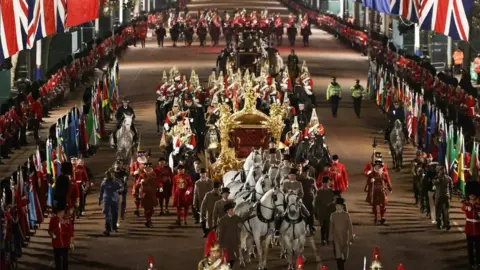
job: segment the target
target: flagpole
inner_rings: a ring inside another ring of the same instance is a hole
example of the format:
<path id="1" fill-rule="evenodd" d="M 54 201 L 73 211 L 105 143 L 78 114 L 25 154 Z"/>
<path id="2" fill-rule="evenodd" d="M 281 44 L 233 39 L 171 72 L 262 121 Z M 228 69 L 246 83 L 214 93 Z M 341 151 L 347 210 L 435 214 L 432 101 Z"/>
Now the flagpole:
<path id="1" fill-rule="evenodd" d="M 36 74 L 36 80 L 40 80 L 41 78 L 41 68 L 42 50 L 42 44 L 41 39 L 37 41 L 36 42 Z"/>

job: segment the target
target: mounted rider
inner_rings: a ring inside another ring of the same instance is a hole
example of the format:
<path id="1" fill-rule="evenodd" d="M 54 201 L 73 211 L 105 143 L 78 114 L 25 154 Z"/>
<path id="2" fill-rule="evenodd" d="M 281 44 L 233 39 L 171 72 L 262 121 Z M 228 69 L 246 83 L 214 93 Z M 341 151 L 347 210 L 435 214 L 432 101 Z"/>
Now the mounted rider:
<path id="1" fill-rule="evenodd" d="M 388 111 L 388 115 L 389 125 L 385 131 L 385 136 L 384 143 L 387 143 L 389 140 L 390 134 L 394 126 L 395 121 L 398 120 L 401 122 L 405 136 L 405 138 L 408 138 L 408 132 L 406 128 L 405 121 L 405 115 L 404 108 L 400 106 L 400 102 L 396 99 L 393 103 L 394 106 L 389 108 L 391 109 Z"/>
<path id="2" fill-rule="evenodd" d="M 299 128 L 298 119 L 295 115 L 291 130 L 286 133 L 285 138 L 284 144 L 288 147 L 289 151 L 286 153 L 290 153 L 290 155 L 294 156 L 295 150 L 297 145 L 301 142 L 302 138 L 302 133 Z"/>
<path id="3" fill-rule="evenodd" d="M 310 122 L 305 129 L 304 136 L 305 137 L 310 137 L 311 133 L 312 134 L 315 136 L 319 136 L 324 137 L 325 133 L 323 125 L 319 123 L 319 120 L 317 116 L 316 110 L 314 110 L 312 111 L 312 115 L 310 121 Z"/>
<path id="4" fill-rule="evenodd" d="M 272 161 L 277 164 L 282 160 L 282 154 L 281 152 L 277 147 L 276 139 L 274 137 L 270 137 L 269 142 L 268 149 L 264 150 L 262 154 L 262 160 L 266 160 L 268 159 Z M 273 157 L 270 156 L 274 155 L 273 156 Z"/>
<path id="5" fill-rule="evenodd" d="M 173 103 L 172 110 L 170 110 L 167 114 L 165 123 L 164 127 L 166 131 L 168 131 L 172 129 L 176 126 L 179 121 L 183 121 L 185 117 L 183 112 L 180 111 L 180 106 L 177 98 L 175 98 Z"/>
<path id="6" fill-rule="evenodd" d="M 137 141 L 137 132 L 134 123 L 135 117 L 135 113 L 133 109 L 129 104 L 129 101 L 124 99 L 122 102 L 123 106 L 119 108 L 118 109 L 115 115 L 116 121 L 116 128 L 114 132 L 113 133 L 113 138 L 114 144 L 116 147 L 117 141 L 117 136 L 115 135 L 117 131 L 121 128 L 124 120 L 124 115 L 131 115 L 133 120 L 130 128 L 133 133 L 133 140 L 136 145 Z"/>

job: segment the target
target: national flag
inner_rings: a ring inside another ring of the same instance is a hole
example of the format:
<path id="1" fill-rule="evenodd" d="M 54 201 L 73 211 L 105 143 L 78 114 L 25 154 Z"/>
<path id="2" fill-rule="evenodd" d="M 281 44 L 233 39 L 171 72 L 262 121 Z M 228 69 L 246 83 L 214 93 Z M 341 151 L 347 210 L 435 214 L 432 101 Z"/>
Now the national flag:
<path id="1" fill-rule="evenodd" d="M 418 22 L 419 17 L 420 13 L 421 4 L 421 0 L 391 0 L 390 5 L 390 10 L 391 14 L 399 15 L 400 16 L 412 22 Z"/>
<path id="2" fill-rule="evenodd" d="M 374 9 L 382 13 L 388 14 L 392 14 L 390 10 L 390 4 L 391 0 L 362 0 L 362 4 L 366 7 Z"/>
<path id="3" fill-rule="evenodd" d="M 105 77 L 102 82 L 102 99 L 103 97 L 102 104 L 102 108 L 106 108 L 109 103 L 109 94 L 108 89 L 107 80 Z"/>
<path id="4" fill-rule="evenodd" d="M 463 138 L 463 134 L 461 134 L 460 137 L 460 148 L 458 160 L 458 174 L 459 184 L 459 188 L 462 192 L 463 195 L 465 192 L 465 183 L 466 183 L 464 171 L 465 169 L 465 146 Z"/>
<path id="5" fill-rule="evenodd" d="M 470 173 L 472 177 L 472 179 L 477 179 L 478 177 L 478 171 L 479 167 L 478 160 L 478 147 L 479 147 L 478 143 L 474 141 L 471 153 L 469 168 L 470 169 Z"/>
<path id="6" fill-rule="evenodd" d="M 32 48 L 35 42 L 35 41 L 54 34 L 64 32 L 65 28 L 66 6 L 66 0 L 28 0 L 28 31 L 27 38 L 28 48 Z"/>
<path id="7" fill-rule="evenodd" d="M 435 32 L 449 36 L 456 40 L 469 41 L 469 30 L 470 28 L 468 19 L 473 9 L 473 0 L 423 0 L 421 4 L 419 24 L 422 29 L 435 31 Z"/>
<path id="8" fill-rule="evenodd" d="M 46 168 L 47 174 L 53 175 L 52 170 L 52 151 L 51 147 L 52 143 L 51 144 L 51 139 L 48 139 L 47 143 L 46 144 Z"/>
<path id="9" fill-rule="evenodd" d="M 0 40 L 1 44 L 0 49 L 0 59 L 6 59 L 20 51 L 27 48 L 28 15 L 28 2 L 25 0 L 0 0 Z"/>
<path id="10" fill-rule="evenodd" d="M 68 16 L 66 19 L 66 26 L 71 27 L 83 24 L 87 22 L 95 20 L 99 15 L 99 0 L 68 0 L 67 12 Z"/>

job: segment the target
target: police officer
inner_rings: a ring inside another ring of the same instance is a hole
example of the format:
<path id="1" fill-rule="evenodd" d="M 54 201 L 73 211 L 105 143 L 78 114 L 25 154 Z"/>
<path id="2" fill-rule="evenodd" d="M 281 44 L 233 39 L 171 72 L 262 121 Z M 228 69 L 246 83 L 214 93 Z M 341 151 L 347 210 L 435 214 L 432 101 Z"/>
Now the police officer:
<path id="1" fill-rule="evenodd" d="M 352 87 L 350 89 L 353 101 L 353 105 L 355 113 L 359 119 L 360 116 L 361 104 L 364 94 L 364 89 L 360 84 L 360 80 L 356 79 L 356 84 Z"/>
<path id="2" fill-rule="evenodd" d="M 332 112 L 332 116 L 335 118 L 337 117 L 337 113 L 340 100 L 342 99 L 342 89 L 340 85 L 336 82 L 336 77 L 332 77 L 332 81 L 330 85 L 328 86 L 326 94 L 326 99 L 331 102 L 332 107 L 331 108 Z"/>
<path id="3" fill-rule="evenodd" d="M 124 167 L 123 160 L 119 159 L 115 161 L 114 168 L 114 177 L 119 183 L 121 187 L 119 191 L 119 194 L 121 197 L 120 215 L 122 220 L 125 218 L 126 210 L 126 201 L 128 190 L 128 177 L 129 173 L 127 169 Z M 117 226 L 118 228 L 118 223 Z"/>
<path id="4" fill-rule="evenodd" d="M 449 203 L 453 189 L 453 181 L 448 175 L 444 166 L 440 166 L 437 177 L 433 180 L 433 184 L 435 188 L 435 193 L 434 197 L 435 203 L 435 212 L 436 216 L 437 228 L 440 229 L 444 228 L 448 231 L 450 229 L 449 212 Z M 443 221 L 443 226 L 441 225 Z"/>
<path id="5" fill-rule="evenodd" d="M 118 206 L 118 192 L 121 188 L 120 182 L 114 180 L 114 173 L 111 169 L 106 172 L 106 177 L 103 181 L 100 187 L 99 206 L 103 203 L 103 212 L 105 216 L 105 228 L 104 235 L 109 236 L 112 229 L 117 232 Z"/>

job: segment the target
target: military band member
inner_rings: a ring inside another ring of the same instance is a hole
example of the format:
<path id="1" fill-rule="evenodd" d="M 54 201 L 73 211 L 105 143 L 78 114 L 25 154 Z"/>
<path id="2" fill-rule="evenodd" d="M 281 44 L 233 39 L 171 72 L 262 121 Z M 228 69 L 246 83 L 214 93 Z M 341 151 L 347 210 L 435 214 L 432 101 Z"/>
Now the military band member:
<path id="1" fill-rule="evenodd" d="M 383 162 L 379 161 L 375 161 L 374 170 L 368 175 L 367 182 L 365 188 L 365 192 L 367 192 L 366 200 L 372 207 L 372 211 L 374 215 L 374 224 L 384 224 L 386 220 L 385 217 L 386 207 L 388 200 L 386 192 L 388 190 L 392 193 L 392 187 L 390 179 L 387 173 L 383 172 Z M 378 213 L 378 209 L 379 207 L 380 213 Z M 378 214 L 380 214 L 380 218 L 378 218 Z"/>
<path id="2" fill-rule="evenodd" d="M 223 198 L 220 194 L 220 190 L 221 183 L 216 180 L 213 184 L 213 189 L 205 194 L 201 204 L 200 213 L 201 221 L 201 225 L 203 232 L 203 237 L 205 238 L 210 230 L 214 229 L 213 219 L 213 215 L 215 208 L 215 203 Z"/>
<path id="3" fill-rule="evenodd" d="M 229 203 L 230 203 L 234 202 L 232 200 L 228 199 L 230 192 L 229 188 L 222 188 L 221 191 L 221 199 L 215 202 L 213 213 L 213 228 L 216 228 L 218 225 L 218 221 L 225 215 L 224 206 Z"/>
<path id="4" fill-rule="evenodd" d="M 195 218 L 197 223 L 199 222 L 200 216 L 199 214 L 202 201 L 205 196 L 205 194 L 213 189 L 213 181 L 207 178 L 207 173 L 205 168 L 201 168 L 200 171 L 200 179 L 195 182 L 193 192 L 194 190 L 193 199 L 193 209 Z"/>
<path id="5" fill-rule="evenodd" d="M 172 128 L 177 125 L 177 123 L 182 121 L 184 120 L 184 116 L 183 112 L 180 111 L 180 107 L 178 103 L 174 101 L 174 103 L 171 111 L 167 112 L 166 120 L 164 126 L 165 130 L 169 131 Z"/>

